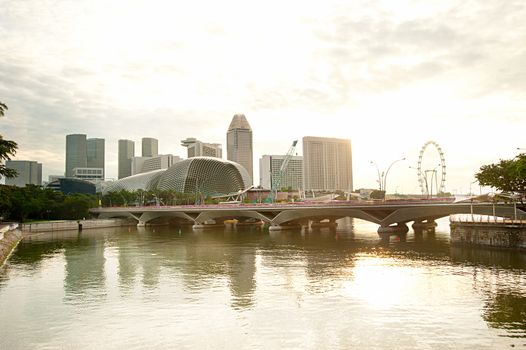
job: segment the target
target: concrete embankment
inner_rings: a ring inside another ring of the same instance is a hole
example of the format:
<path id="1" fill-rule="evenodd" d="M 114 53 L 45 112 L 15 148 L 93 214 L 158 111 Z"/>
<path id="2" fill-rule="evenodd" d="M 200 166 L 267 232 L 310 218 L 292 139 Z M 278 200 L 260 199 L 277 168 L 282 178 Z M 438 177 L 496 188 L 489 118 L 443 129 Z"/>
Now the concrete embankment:
<path id="1" fill-rule="evenodd" d="M 120 226 L 136 225 L 136 222 L 123 219 L 108 219 L 104 220 L 100 219 L 101 220 L 88 220 L 66 221 L 56 221 L 40 222 L 21 224 L 19 228 L 24 232 L 35 233 L 70 230 L 80 230 L 94 228 L 119 227 Z"/>
<path id="2" fill-rule="evenodd" d="M 47 232 L 73 230 L 81 230 L 95 228 L 106 228 L 133 225 L 134 227 L 137 223 L 124 219 L 108 219 L 106 220 L 89 220 L 67 221 L 54 221 L 19 224 L 11 224 L 0 227 L 0 267 L 5 262 L 11 253 L 16 247 L 21 240 L 25 237 Z"/>
<path id="3" fill-rule="evenodd" d="M 7 225 L 0 228 L 0 266 L 2 266 L 5 261 L 9 256 L 13 250 L 18 244 L 23 237 L 23 235 L 21 231 L 14 229 L 17 227 L 12 225 Z"/>
<path id="4" fill-rule="evenodd" d="M 508 248 L 520 250 L 526 250 L 526 222 L 518 220 L 494 220 L 490 218 L 486 220 L 457 220 L 453 218 L 450 223 L 451 239 L 452 244 L 459 244 L 481 246 L 486 246 L 502 248 Z"/>

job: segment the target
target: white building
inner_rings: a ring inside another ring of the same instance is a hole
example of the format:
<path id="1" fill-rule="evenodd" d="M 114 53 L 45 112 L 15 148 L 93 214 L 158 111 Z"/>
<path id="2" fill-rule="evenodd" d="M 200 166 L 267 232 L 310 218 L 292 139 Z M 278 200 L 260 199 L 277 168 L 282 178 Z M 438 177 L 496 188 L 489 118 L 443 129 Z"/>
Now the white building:
<path id="1" fill-rule="evenodd" d="M 166 169 L 170 167 L 174 164 L 182 160 L 179 156 L 176 156 L 169 154 L 165 155 L 160 155 L 153 157 L 133 157 L 131 160 L 131 169 L 132 175 L 148 172 L 153 170 Z"/>
<path id="2" fill-rule="evenodd" d="M 348 191 L 352 191 L 353 186 L 352 171 L 352 154 L 351 141 L 348 139 L 313 137 L 308 136 L 303 138 L 304 178 L 305 190 L 324 191 L 332 191 L 337 190 Z"/>
<path id="3" fill-rule="evenodd" d="M 73 171 L 73 175 L 72 177 L 80 179 L 89 180 L 104 180 L 104 169 L 102 168 L 74 168 Z"/>
<path id="4" fill-rule="evenodd" d="M 13 178 L 5 178 L 5 184 L 8 185 L 20 187 L 24 187 L 29 184 L 38 185 L 42 185 L 42 164 L 35 161 L 17 160 L 7 160 L 5 164 L 6 168 L 13 169 L 17 171 L 18 175 Z"/>
<path id="5" fill-rule="evenodd" d="M 284 155 L 263 155 L 259 162 L 260 166 L 260 184 L 263 189 L 272 189 L 273 184 L 277 184 L 280 168 L 286 156 Z M 285 171 L 278 190 L 282 188 L 289 188 L 293 190 L 298 190 L 303 188 L 303 156 L 292 156 Z"/>
<path id="6" fill-rule="evenodd" d="M 181 141 L 181 145 L 187 148 L 187 157 L 189 158 L 201 156 L 206 156 L 211 157 L 222 158 L 222 145 L 215 143 L 205 143 L 198 140 L 194 138 L 188 138 Z"/>

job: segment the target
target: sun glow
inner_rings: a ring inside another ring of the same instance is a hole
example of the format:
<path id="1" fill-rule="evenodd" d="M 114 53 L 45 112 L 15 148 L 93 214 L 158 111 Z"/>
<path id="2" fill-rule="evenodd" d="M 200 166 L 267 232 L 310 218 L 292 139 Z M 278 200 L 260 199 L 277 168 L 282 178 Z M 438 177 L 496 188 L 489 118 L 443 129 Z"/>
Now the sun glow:
<path id="1" fill-rule="evenodd" d="M 376 257 L 372 255 L 364 255 L 356 260 L 354 271 L 354 279 L 345 284 L 345 289 L 348 296 L 362 300 L 368 305 L 373 308 L 382 309 L 388 308 L 407 301 L 411 298 L 412 291 L 417 287 L 416 269 L 412 267 L 399 266 L 397 259 Z"/>

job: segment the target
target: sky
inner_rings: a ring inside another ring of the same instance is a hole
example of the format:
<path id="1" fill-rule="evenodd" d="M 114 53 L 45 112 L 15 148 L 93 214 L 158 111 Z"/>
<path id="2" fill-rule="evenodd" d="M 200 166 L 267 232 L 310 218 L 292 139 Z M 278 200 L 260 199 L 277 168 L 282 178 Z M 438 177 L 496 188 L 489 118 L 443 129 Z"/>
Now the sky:
<path id="1" fill-rule="evenodd" d="M 457 194 L 475 190 L 474 175 L 481 165 L 515 157 L 526 143 L 526 1 L 452 0 L 424 1 L 396 0 L 253 1 L 221 0 L 167 1 L 147 0 L 0 0 L 0 100 L 10 108 L 0 122 L 0 132 L 6 139 L 15 140 L 19 146 L 15 159 L 43 162 L 44 181 L 51 174 L 65 173 L 65 135 L 75 133 L 106 139 L 106 175 L 117 178 L 117 139 L 135 139 L 138 156 L 142 137 L 157 137 L 160 153 L 186 156 L 186 150 L 179 141 L 191 136 L 205 142 L 222 144 L 226 158 L 226 131 L 234 113 L 244 113 L 253 129 L 255 178 L 259 178 L 258 161 L 262 154 L 285 154 L 293 141 L 308 135 L 351 139 L 353 150 L 354 188 L 377 188 L 377 168 L 384 172 L 395 159 L 407 159 L 393 164 L 387 179 L 387 192 L 420 193 L 415 168 L 424 143 L 433 140 L 442 148 L 446 165 L 446 190 Z M 422 169 L 434 169 L 441 159 L 435 147 L 429 145 L 422 155 Z"/>

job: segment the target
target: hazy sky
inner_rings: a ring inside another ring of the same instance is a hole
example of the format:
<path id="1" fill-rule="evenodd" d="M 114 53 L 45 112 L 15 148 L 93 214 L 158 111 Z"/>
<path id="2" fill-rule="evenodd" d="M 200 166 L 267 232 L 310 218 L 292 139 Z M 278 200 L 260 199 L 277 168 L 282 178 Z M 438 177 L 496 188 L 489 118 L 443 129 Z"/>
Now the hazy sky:
<path id="1" fill-rule="evenodd" d="M 255 175 L 258 184 L 258 159 L 263 154 L 284 154 L 294 139 L 312 135 L 352 139 L 355 188 L 376 187 L 377 171 L 370 161 L 376 161 L 381 170 L 400 157 L 409 159 L 392 167 L 388 179 L 388 191 L 419 192 L 415 171 L 408 168 L 416 165 L 421 147 L 427 140 L 435 140 L 444 151 L 447 168 L 447 190 L 455 192 L 467 191 L 480 165 L 516 156 L 518 147 L 526 147 L 526 4 L 523 0 L 445 1 L 371 1 L 335 0 L 313 1 L 222 1 L 0 0 L 0 100 L 10 107 L 5 118 L 0 119 L 0 134 L 19 143 L 17 158 L 42 161 L 44 176 L 64 173 L 66 133 L 81 133 L 106 139 L 106 173 L 110 178 L 117 175 L 117 139 L 135 139 L 138 156 L 142 137 L 158 137 L 160 152 L 186 156 L 180 140 L 190 136 L 206 142 L 222 143 L 226 154 L 226 130 L 234 113 L 244 113 L 253 128 Z M 434 148 L 426 149 L 423 168 L 434 168 L 439 160 Z"/>

